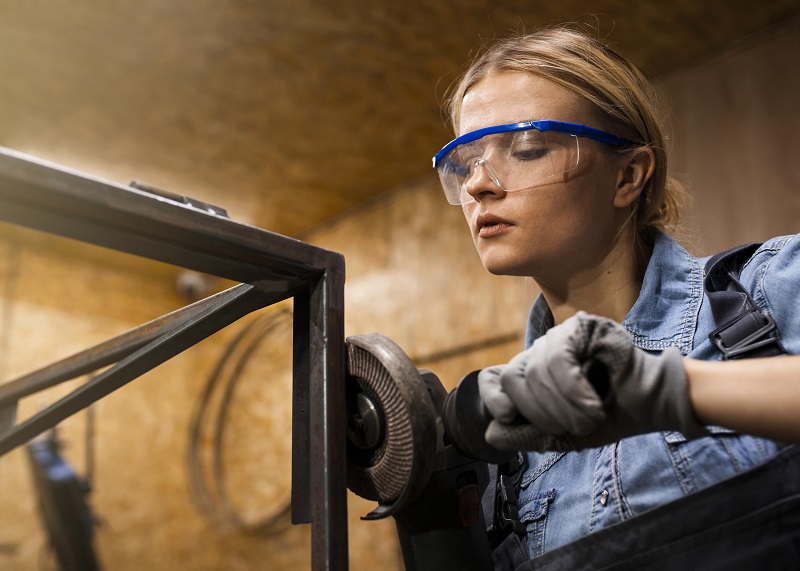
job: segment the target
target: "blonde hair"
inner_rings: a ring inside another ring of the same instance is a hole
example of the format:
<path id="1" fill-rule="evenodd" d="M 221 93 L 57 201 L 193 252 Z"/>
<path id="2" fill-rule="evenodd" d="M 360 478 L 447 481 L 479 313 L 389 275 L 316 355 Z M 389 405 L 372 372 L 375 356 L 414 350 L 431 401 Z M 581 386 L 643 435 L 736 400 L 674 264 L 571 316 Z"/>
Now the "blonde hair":
<path id="1" fill-rule="evenodd" d="M 448 94 L 444 106 L 455 132 L 458 134 L 462 100 L 469 89 L 482 79 L 498 72 L 515 71 L 534 73 L 557 83 L 584 97 L 599 111 L 604 123 L 600 127 L 637 144 L 651 148 L 655 156 L 655 170 L 631 214 L 635 237 L 649 239 L 653 229 L 670 231 L 677 222 L 681 205 L 686 201 L 686 194 L 680 184 L 668 176 L 665 128 L 659 95 L 655 87 L 638 68 L 599 39 L 579 30 L 566 27 L 549 27 L 527 34 L 500 39 L 478 54 L 460 80 Z"/>

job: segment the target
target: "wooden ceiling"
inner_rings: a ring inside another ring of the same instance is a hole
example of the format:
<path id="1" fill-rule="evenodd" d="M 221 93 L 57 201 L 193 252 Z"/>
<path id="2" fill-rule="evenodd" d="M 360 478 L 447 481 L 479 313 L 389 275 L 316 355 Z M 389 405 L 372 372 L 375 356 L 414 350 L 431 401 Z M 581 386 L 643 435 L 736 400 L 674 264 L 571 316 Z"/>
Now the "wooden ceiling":
<path id="1" fill-rule="evenodd" d="M 124 184 L 136 179 L 222 206 L 236 219 L 293 236 L 372 197 L 423 176 L 431 176 L 430 158 L 451 136 L 439 109 L 439 100 L 480 42 L 509 31 L 568 21 L 587 22 L 651 74 L 658 75 L 708 55 L 739 39 L 800 15 L 799 0 L 669 0 L 563 0 L 548 2 L 513 0 L 174 0 L 104 1 L 0 0 L 0 144 Z"/>

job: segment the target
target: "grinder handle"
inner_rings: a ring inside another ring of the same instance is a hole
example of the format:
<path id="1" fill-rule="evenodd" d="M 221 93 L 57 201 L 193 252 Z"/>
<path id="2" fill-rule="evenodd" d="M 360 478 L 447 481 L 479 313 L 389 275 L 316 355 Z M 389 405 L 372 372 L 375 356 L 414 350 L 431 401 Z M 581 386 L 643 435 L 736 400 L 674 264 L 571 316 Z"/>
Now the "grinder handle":
<path id="1" fill-rule="evenodd" d="M 509 460 L 511 453 L 497 450 L 485 441 L 485 432 L 493 418 L 480 397 L 477 384 L 478 371 L 474 371 L 463 377 L 455 389 L 448 394 L 445 400 L 442 417 L 447 437 L 460 452 L 468 457 L 498 464 Z M 589 359 L 580 366 L 582 371 L 607 409 L 611 404 L 614 397 L 607 366 L 599 360 Z M 514 424 L 528 424 L 524 418 L 517 417 Z"/>
<path id="2" fill-rule="evenodd" d="M 605 363 L 593 358 L 589 358 L 581 366 L 581 371 L 594 389 L 606 409 L 608 409 L 612 402 L 614 397 L 610 380 L 608 368 Z M 528 424 L 527 420 L 518 415 L 512 423 L 517 425 Z M 484 404 L 484 415 L 487 419 L 485 428 L 488 428 L 488 424 L 493 418 Z"/>

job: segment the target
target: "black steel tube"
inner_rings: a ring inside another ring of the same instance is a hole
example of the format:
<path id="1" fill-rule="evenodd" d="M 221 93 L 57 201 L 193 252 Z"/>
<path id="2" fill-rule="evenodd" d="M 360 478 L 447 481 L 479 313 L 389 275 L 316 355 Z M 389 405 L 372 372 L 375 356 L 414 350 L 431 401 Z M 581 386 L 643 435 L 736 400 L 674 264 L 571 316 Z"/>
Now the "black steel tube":
<path id="1" fill-rule="evenodd" d="M 246 286 L 209 308 L 185 322 L 175 330 L 167 332 L 122 360 L 44 410 L 17 425 L 0 437 L 0 456 L 38 435 L 148 371 L 247 314 L 264 306 L 264 294 L 252 286 Z"/>
<path id="2" fill-rule="evenodd" d="M 347 527 L 339 524 L 347 520 L 346 491 L 346 439 L 345 431 L 346 417 L 345 394 L 344 294 L 344 259 L 340 257 L 340 264 L 329 269 L 311 288 L 311 330 L 310 345 L 311 365 L 310 412 L 311 462 L 321 461 L 311 473 L 312 547 L 312 567 L 316 570 L 345 570 L 348 564 Z"/>
<path id="3" fill-rule="evenodd" d="M 58 384 L 96 371 L 101 368 L 115 363 L 142 347 L 164 333 L 179 326 L 201 312 L 207 307 L 215 304 L 220 296 L 229 295 L 229 290 L 207 298 L 158 318 L 101 343 L 40 369 L 7 382 L 0 385 L 0 407 L 11 405 L 20 399 Z M 246 287 L 240 284 L 230 289 Z"/>
<path id="4" fill-rule="evenodd" d="M 247 225 L 139 190 L 96 179 L 37 161 L 33 158 L 0 148 L 0 219 L 82 241 L 245 283 L 264 281 L 264 287 L 292 287 L 295 280 L 318 275 L 335 263 L 337 254 L 301 241 Z"/>
<path id="5" fill-rule="evenodd" d="M 310 523 L 312 518 L 311 513 L 311 499 L 310 464 L 311 460 L 310 437 L 310 398 L 311 360 L 310 333 L 311 323 L 310 319 L 311 301 L 309 288 L 305 287 L 297 291 L 293 300 L 293 395 L 292 418 L 292 461 L 291 520 L 293 524 Z"/>

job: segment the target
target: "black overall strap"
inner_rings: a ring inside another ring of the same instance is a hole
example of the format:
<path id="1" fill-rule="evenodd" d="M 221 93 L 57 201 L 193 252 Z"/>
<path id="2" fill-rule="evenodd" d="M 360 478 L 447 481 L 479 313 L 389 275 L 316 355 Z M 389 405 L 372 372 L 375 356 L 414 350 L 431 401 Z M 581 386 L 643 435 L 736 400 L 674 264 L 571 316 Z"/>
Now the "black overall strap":
<path id="1" fill-rule="evenodd" d="M 785 354 L 786 351 L 780 342 L 776 325 L 772 317 L 757 305 L 739 281 L 741 268 L 751 257 L 761 244 L 756 243 L 736 247 L 713 256 L 706 264 L 704 285 L 717 328 L 708 336 L 720 350 L 726 360 L 743 358 L 766 357 Z"/>
<path id="2" fill-rule="evenodd" d="M 486 522 L 490 524 L 487 530 L 492 551 L 493 571 L 512 571 L 529 559 L 527 554 L 525 525 L 520 522 L 517 504 L 517 494 L 527 463 L 525 455 L 519 452 L 511 461 L 500 465 L 489 465 L 491 483 L 483 498 L 483 506 Z"/>

